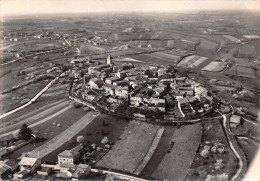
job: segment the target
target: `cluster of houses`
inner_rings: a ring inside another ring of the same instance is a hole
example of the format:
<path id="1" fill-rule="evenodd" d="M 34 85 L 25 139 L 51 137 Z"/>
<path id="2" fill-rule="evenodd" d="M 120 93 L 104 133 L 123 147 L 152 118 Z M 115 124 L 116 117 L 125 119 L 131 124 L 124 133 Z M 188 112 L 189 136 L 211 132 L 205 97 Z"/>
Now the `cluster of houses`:
<path id="1" fill-rule="evenodd" d="M 77 68 L 69 71 L 74 74 L 75 79 L 72 88 L 72 95 L 80 99 L 89 103 L 94 103 L 98 106 L 109 111 L 114 112 L 124 104 L 127 103 L 129 108 L 130 107 L 135 109 L 136 116 L 140 116 L 145 112 L 160 112 L 164 114 L 170 113 L 175 117 L 188 117 L 211 110 L 213 102 L 213 98 L 209 96 L 207 90 L 198 83 L 185 77 L 178 75 L 173 67 L 161 65 L 152 65 L 145 67 L 136 67 L 131 63 L 124 63 L 121 65 L 115 65 L 112 60 L 112 58 L 109 54 L 105 63 L 92 62 L 87 60 L 85 71 L 81 69 Z"/>
<path id="2" fill-rule="evenodd" d="M 43 164 L 41 158 L 33 157 L 27 154 L 23 155 L 20 161 L 12 160 L 1 161 L 0 164 L 1 165 L 0 169 L 0 173 L 1 179 L 11 179 L 9 178 L 18 179 L 23 179 L 27 178 L 31 176 L 42 176 L 55 175 L 55 177 L 64 178 L 69 178 L 72 180 L 79 180 L 87 177 L 91 171 L 91 167 L 88 165 L 79 163 L 80 157 L 83 150 L 83 146 L 81 144 L 70 150 L 66 150 L 58 154 L 58 163 L 55 165 Z"/>

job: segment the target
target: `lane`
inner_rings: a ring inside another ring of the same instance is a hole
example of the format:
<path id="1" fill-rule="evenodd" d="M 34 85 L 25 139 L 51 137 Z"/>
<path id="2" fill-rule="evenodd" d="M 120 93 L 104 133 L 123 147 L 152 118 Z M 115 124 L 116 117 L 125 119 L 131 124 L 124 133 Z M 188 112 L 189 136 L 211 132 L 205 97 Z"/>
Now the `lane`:
<path id="1" fill-rule="evenodd" d="M 132 181 L 147 181 L 149 180 L 142 179 L 137 177 L 131 176 L 124 174 L 119 173 L 111 171 L 102 170 L 96 169 L 91 169 L 91 172 L 101 173 L 105 173 L 109 174 L 114 175 L 120 179 L 124 179 Z"/>
<path id="2" fill-rule="evenodd" d="M 239 148 L 238 144 L 235 139 L 235 138 L 230 129 L 228 120 L 226 115 L 222 114 L 223 120 L 222 124 L 225 129 L 226 134 L 229 145 L 231 149 L 235 155 L 238 161 L 238 167 L 235 173 L 231 178 L 232 181 L 234 180 L 241 179 L 244 175 L 247 169 L 246 161 L 245 157 L 246 156 L 241 154 L 243 153 Z M 221 114 L 220 111 L 219 113 Z"/>
<path id="3" fill-rule="evenodd" d="M 37 157 L 42 158 L 46 156 L 52 152 L 57 149 L 65 143 L 70 140 L 75 136 L 93 121 L 96 116 L 94 116 L 92 111 L 90 111 L 80 119 L 61 133 L 46 143 L 39 147 L 35 149 L 29 153 L 31 157 Z"/>
<path id="4" fill-rule="evenodd" d="M 32 128 L 49 120 L 63 113 L 74 106 L 70 105 L 57 112 L 37 122 L 32 124 L 28 125 L 29 128 Z M 0 137 L 1 138 L 11 135 L 16 134 L 19 130 L 20 129 L 16 129 L 16 130 L 5 133 L 2 134 L 1 132 Z"/>

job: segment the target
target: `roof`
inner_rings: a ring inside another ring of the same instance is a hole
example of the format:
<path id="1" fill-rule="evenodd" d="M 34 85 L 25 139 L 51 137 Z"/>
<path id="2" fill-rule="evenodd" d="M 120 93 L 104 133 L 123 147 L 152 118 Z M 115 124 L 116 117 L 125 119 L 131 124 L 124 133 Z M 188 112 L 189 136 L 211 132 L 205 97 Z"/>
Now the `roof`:
<path id="1" fill-rule="evenodd" d="M 236 115 L 232 115 L 230 119 L 231 124 L 232 123 L 236 123 L 239 124 L 241 119 L 241 116 Z"/>
<path id="2" fill-rule="evenodd" d="M 50 171 L 51 168 L 47 167 L 42 167 L 40 170 L 40 172 L 46 172 Z"/>
<path id="3" fill-rule="evenodd" d="M 6 165 L 10 167 L 16 166 L 17 164 L 17 162 L 13 160 L 9 160 L 5 162 L 5 166 Z"/>
<path id="4" fill-rule="evenodd" d="M 66 150 L 58 154 L 58 156 L 69 157 L 73 157 L 73 152 L 69 150 Z"/>
<path id="5" fill-rule="evenodd" d="M 33 166 L 36 162 L 37 162 L 38 158 L 27 157 L 23 157 L 19 163 L 19 165 Z"/>
<path id="6" fill-rule="evenodd" d="M 1 175 L 10 169 L 9 167 L 5 165 L 1 165 L 0 170 L 0 175 Z"/>

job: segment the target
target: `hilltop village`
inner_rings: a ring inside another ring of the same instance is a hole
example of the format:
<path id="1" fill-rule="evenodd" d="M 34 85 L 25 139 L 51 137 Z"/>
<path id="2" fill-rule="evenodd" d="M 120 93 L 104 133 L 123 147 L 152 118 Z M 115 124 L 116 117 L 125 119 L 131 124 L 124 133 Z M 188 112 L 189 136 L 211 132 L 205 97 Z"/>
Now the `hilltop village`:
<path id="1" fill-rule="evenodd" d="M 152 64 L 147 67 L 136 66 L 131 63 L 124 63 L 120 65 L 115 65 L 113 62 L 113 58 L 109 55 L 105 63 L 95 62 L 95 63 L 90 60 L 84 59 L 77 61 L 77 59 L 71 61 L 75 66 L 69 72 L 75 78 L 71 87 L 70 95 L 86 103 L 115 114 L 119 116 L 123 116 L 131 118 L 133 117 L 141 119 L 150 118 L 156 118 L 168 120 L 180 120 L 183 118 L 198 118 L 212 112 L 213 97 L 209 96 L 208 90 L 198 83 L 179 74 L 173 66 Z M 83 64 L 83 60 L 86 68 L 78 68 L 79 64 Z"/>

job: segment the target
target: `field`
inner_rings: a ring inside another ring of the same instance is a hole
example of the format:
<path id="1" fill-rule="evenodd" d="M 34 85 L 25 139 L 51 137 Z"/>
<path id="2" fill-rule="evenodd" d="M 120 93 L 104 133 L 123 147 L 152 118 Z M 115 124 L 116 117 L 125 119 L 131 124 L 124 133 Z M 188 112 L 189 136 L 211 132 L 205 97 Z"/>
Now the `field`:
<path id="1" fill-rule="evenodd" d="M 239 39 L 233 36 L 229 35 L 222 35 L 229 40 L 230 40 L 234 42 L 238 42 L 239 40 Z"/>
<path id="2" fill-rule="evenodd" d="M 224 62 L 212 62 L 206 66 L 202 69 L 200 70 L 206 71 L 219 72 L 223 70 L 226 66 L 226 63 Z"/>
<path id="3" fill-rule="evenodd" d="M 255 70 L 250 67 L 242 66 L 238 66 L 237 64 L 237 68 L 236 72 L 237 70 L 237 75 L 239 76 L 253 78 L 253 79 L 257 78 L 256 75 Z"/>
<path id="4" fill-rule="evenodd" d="M 238 142 L 241 148 L 245 154 L 247 159 L 248 166 L 251 166 L 249 165 L 253 162 L 256 155 L 259 150 L 259 147 L 246 140 L 242 139 L 237 139 Z"/>
<path id="5" fill-rule="evenodd" d="M 111 150 L 98 162 L 97 162 L 96 166 L 114 169 L 133 173 L 139 165 L 150 147 L 156 133 L 159 127 L 160 126 L 154 126 L 146 123 L 136 122 L 134 121 L 130 123 L 121 136 L 119 141 L 117 141 Z"/>
<path id="6" fill-rule="evenodd" d="M 126 120 L 106 115 L 102 114 L 100 114 L 100 115 L 94 118 L 94 119 L 87 127 L 83 128 L 83 130 L 79 132 L 69 140 L 65 140 L 67 142 L 54 151 L 46 156 L 45 157 L 44 159 L 51 162 L 56 162 L 57 160 L 57 155 L 63 151 L 65 150 L 72 149 L 76 145 L 78 144 L 76 140 L 78 135 L 79 136 L 84 136 L 86 145 L 86 148 L 94 143 L 97 146 L 104 148 L 104 146 L 101 142 L 104 136 L 107 136 L 109 140 L 113 143 L 117 141 L 124 130 L 124 128 L 129 124 Z M 85 112 L 81 109 L 76 109 L 82 111 L 83 113 Z M 81 113 L 77 116 L 81 115 L 85 115 Z M 106 125 L 103 125 L 105 121 Z M 103 129 L 104 133 L 101 133 Z"/>
<path id="7" fill-rule="evenodd" d="M 201 65 L 205 66 L 206 63 L 206 66 L 209 62 L 208 58 L 195 55 L 193 55 L 191 56 L 185 57 L 185 58 L 181 60 L 181 61 L 177 66 L 177 67 L 181 67 L 185 68 L 190 67 L 188 68 L 196 67 L 200 69 L 201 68 L 203 67 Z"/>
<path id="8" fill-rule="evenodd" d="M 193 161 L 197 148 L 199 145 L 201 137 L 201 125 L 199 124 L 195 124 L 191 125 L 185 125 L 178 129 L 176 129 L 171 140 L 175 143 L 169 153 L 167 153 L 159 164 L 157 168 L 152 175 L 155 178 L 171 180 L 184 180 Z"/>
<path id="9" fill-rule="evenodd" d="M 236 159 L 228 144 L 222 127 L 219 121 L 217 120 L 213 120 L 210 122 L 206 122 L 203 128 L 202 139 L 200 146 L 194 159 L 194 161 L 192 165 L 188 175 L 186 179 L 189 180 L 205 180 L 205 179 L 208 174 L 213 175 L 221 174 L 223 173 L 229 175 L 227 176 L 231 176 L 236 168 L 237 162 L 236 164 Z M 217 169 L 215 168 L 214 163 L 215 165 L 217 159 L 221 159 L 223 162 L 223 168 Z M 206 147 L 210 148 L 207 156 L 204 157 L 200 155 L 201 153 Z M 219 148 L 224 148 L 224 153 L 220 153 L 219 151 L 211 151 L 212 147 Z"/>
<path id="10" fill-rule="evenodd" d="M 20 157 L 24 152 L 29 152 L 40 146 L 44 144 L 55 137 L 66 129 L 73 124 L 83 116 L 87 112 L 82 109 L 71 108 L 63 113 L 47 121 L 32 128 L 31 128 L 34 134 L 35 134 L 40 138 L 33 142 L 15 151 L 9 155 L 7 155 L 7 158 L 12 159 L 16 159 Z M 60 127 L 57 126 L 58 123 L 60 123 Z M 34 108 L 37 109 L 37 107 Z"/>

